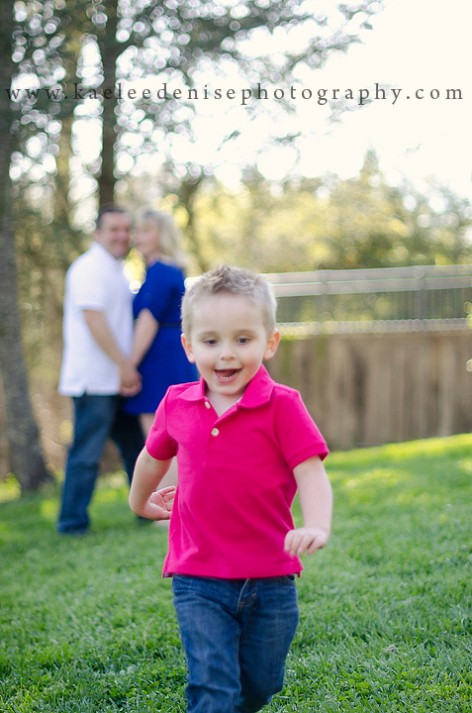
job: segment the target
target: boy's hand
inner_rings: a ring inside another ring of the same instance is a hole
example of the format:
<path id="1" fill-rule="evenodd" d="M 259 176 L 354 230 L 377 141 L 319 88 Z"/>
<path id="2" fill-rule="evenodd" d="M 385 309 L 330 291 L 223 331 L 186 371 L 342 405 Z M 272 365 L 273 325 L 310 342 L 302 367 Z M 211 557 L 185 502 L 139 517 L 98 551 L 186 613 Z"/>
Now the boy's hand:
<path id="1" fill-rule="evenodd" d="M 293 557 L 305 553 L 311 554 L 317 550 L 323 548 L 326 544 L 329 538 L 329 533 L 322 529 L 317 527 L 303 527 L 289 531 L 285 538 L 284 549 Z"/>
<path id="2" fill-rule="evenodd" d="M 151 520 L 166 520 L 170 519 L 172 509 L 176 490 L 176 486 L 170 486 L 154 491 L 140 514 L 144 517 Z"/>

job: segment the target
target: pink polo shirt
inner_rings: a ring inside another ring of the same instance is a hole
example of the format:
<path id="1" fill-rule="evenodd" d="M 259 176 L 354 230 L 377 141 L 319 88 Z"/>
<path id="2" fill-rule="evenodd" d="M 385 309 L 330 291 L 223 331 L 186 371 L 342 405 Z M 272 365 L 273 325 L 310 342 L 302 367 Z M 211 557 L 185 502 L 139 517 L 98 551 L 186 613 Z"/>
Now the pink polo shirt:
<path id="1" fill-rule="evenodd" d="M 156 459 L 163 460 L 177 455 L 179 479 L 169 530 L 169 550 L 164 564 L 163 575 L 181 574 L 222 578 L 250 578 L 278 576 L 301 572 L 301 561 L 284 552 L 284 538 L 293 525 L 291 506 L 297 489 L 292 469 L 314 455 L 324 459 L 328 453 L 327 445 L 296 390 L 273 382 L 265 368 L 261 367 L 247 387 L 242 399 L 219 417 L 205 395 L 204 381 L 170 386 L 156 413 L 154 423 L 146 442 L 147 451 Z"/>

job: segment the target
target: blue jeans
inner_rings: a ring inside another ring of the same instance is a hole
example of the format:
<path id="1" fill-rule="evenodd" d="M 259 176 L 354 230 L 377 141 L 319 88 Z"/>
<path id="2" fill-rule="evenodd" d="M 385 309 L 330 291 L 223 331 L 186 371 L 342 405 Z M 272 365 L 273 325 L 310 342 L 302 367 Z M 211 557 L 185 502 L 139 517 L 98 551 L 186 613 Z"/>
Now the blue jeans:
<path id="1" fill-rule="evenodd" d="M 121 400 L 118 395 L 99 395 L 85 394 L 79 397 L 73 397 L 74 419 L 74 437 L 68 453 L 59 518 L 57 528 L 60 533 L 77 533 L 86 532 L 89 526 L 88 507 L 91 501 L 99 471 L 100 460 L 107 438 L 112 438 L 118 446 L 130 484 L 136 459 L 144 445 L 144 440 L 138 417 L 124 413 L 120 407 Z"/>
<path id="2" fill-rule="evenodd" d="M 270 701 L 273 695 L 282 689 L 286 658 L 298 624 L 297 592 L 293 575 L 262 579 L 233 580 L 173 575 L 174 602 L 188 668 L 186 695 L 188 713 L 255 713 Z"/>

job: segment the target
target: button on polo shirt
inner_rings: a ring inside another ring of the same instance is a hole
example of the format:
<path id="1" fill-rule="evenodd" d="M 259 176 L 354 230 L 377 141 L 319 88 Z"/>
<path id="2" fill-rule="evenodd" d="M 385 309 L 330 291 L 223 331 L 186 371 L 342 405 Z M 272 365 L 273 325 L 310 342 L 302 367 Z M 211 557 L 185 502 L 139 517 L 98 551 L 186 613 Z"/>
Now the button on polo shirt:
<path id="1" fill-rule="evenodd" d="M 153 426 L 146 442 L 147 450 L 153 458 L 165 460 L 177 455 L 179 472 L 179 482 L 170 524 L 169 551 L 164 564 L 164 575 L 181 574 L 230 578 L 244 578 L 277 576 L 301 572 L 301 561 L 284 552 L 285 534 L 294 527 L 290 508 L 297 488 L 292 469 L 313 456 L 326 457 L 328 450 L 325 441 L 303 403 L 297 391 L 274 382 L 262 366 L 247 388 L 241 400 L 219 416 L 212 408 L 208 408 L 204 381 L 172 386 L 158 408 Z"/>

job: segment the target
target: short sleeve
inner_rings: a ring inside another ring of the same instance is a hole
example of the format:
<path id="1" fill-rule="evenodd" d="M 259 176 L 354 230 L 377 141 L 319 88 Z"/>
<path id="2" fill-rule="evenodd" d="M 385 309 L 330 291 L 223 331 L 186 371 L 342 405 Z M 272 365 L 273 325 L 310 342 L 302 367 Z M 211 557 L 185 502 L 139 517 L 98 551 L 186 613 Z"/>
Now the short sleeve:
<path id="1" fill-rule="evenodd" d="M 102 311 L 106 308 L 107 302 L 108 286 L 103 277 L 95 266 L 89 263 L 82 262 L 82 263 L 75 265 L 69 276 L 69 285 L 73 298 L 74 304 L 80 309 L 93 309 Z"/>
<path id="2" fill-rule="evenodd" d="M 299 393 L 293 389 L 279 394 L 276 415 L 276 433 L 285 459 L 292 471 L 298 465 L 308 459 L 317 456 L 323 460 L 330 453 L 325 440 L 305 405 Z"/>
<path id="3" fill-rule="evenodd" d="M 160 403 L 155 414 L 154 421 L 146 440 L 146 449 L 152 457 L 158 460 L 167 460 L 174 457 L 177 453 L 177 443 L 169 434 L 167 430 L 167 423 L 168 391 Z"/>
<path id="4" fill-rule="evenodd" d="M 183 292 L 184 288 L 183 277 L 177 269 L 167 266 L 158 265 L 155 270 L 151 269 L 149 270 L 145 281 L 139 293 L 139 299 L 137 303 L 139 310 L 148 309 L 158 322 L 167 321 L 169 313 L 172 309 L 174 301 L 180 306 L 179 302 L 180 296 Z"/>

